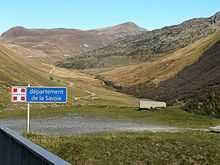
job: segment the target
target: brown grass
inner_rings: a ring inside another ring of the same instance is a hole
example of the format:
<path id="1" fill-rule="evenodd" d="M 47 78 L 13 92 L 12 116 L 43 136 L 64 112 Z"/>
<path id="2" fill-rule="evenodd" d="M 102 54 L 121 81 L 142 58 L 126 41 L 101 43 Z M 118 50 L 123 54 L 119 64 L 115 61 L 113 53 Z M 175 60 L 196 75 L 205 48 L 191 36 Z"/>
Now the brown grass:
<path id="1" fill-rule="evenodd" d="M 72 164 L 79 165 L 125 165 L 148 165 L 155 164 L 153 165 L 170 164 L 209 164 L 219 164 L 220 158 L 220 153 L 219 142 L 220 138 L 219 134 L 215 134 L 202 132 L 192 132 L 170 133 L 117 133 L 84 135 L 69 137 L 52 137 L 33 135 L 29 135 L 28 138 L 34 142 L 42 146 L 66 160 Z"/>
<path id="2" fill-rule="evenodd" d="M 113 91 L 110 89 L 105 88 L 104 84 L 99 80 L 95 79 L 95 77 L 88 74 L 82 73 L 80 71 L 57 68 L 50 64 L 44 63 L 44 61 L 35 60 L 28 57 L 29 50 L 26 55 L 22 56 L 22 53 L 27 50 L 20 48 L 15 52 L 15 48 L 11 49 L 12 46 L 5 43 L 0 43 L 0 85 L 5 89 L 1 91 L 0 96 L 4 99 L 0 99 L 0 104 L 10 103 L 10 92 L 9 87 L 15 85 L 27 85 L 29 82 L 33 85 L 40 86 L 38 85 L 49 86 L 67 86 L 69 89 L 69 102 L 73 104 L 73 97 L 81 98 L 76 103 L 83 105 L 97 105 L 107 105 L 132 106 L 137 106 L 137 99 L 131 96 L 117 92 Z M 95 97 L 90 97 L 88 91 L 94 93 L 95 93 Z M 54 71 L 50 73 L 51 69 Z M 32 55 L 34 56 L 34 54 L 29 54 Z M 71 82 L 73 85 L 71 86 Z"/>
<path id="3" fill-rule="evenodd" d="M 187 66 L 191 65 L 197 61 L 205 51 L 206 50 L 216 43 L 220 38 L 220 33 L 215 33 L 188 46 L 184 48 L 182 48 L 178 50 L 173 53 L 167 54 L 167 55 L 155 58 L 152 60 L 145 63 L 117 68 L 111 71 L 109 71 L 99 74 L 107 80 L 112 80 L 115 84 L 119 84 L 127 86 L 135 85 L 143 83 L 152 83 L 156 85 L 157 85 L 162 81 L 169 79 L 173 77 Z"/>

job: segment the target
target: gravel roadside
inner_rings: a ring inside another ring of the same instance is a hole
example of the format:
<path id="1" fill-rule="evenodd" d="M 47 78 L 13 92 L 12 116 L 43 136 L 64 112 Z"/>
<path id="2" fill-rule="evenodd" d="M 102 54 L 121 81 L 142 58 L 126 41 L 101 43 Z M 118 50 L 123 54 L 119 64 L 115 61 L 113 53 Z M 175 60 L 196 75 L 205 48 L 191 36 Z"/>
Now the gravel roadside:
<path id="1" fill-rule="evenodd" d="M 117 120 L 98 118 L 93 118 L 83 117 L 75 115 L 68 115 L 70 116 L 58 117 L 54 117 L 39 119 L 32 119 L 31 122 L 31 132 L 49 135 L 69 135 L 87 133 L 110 132 L 116 132 L 120 131 L 125 132 L 138 132 L 142 131 L 163 132 L 170 132 L 177 131 L 177 128 L 150 124 L 143 124 Z M 5 120 L 0 120 L 0 125 L 5 126 L 14 130 L 20 133 L 24 132 L 26 127 L 26 120 L 24 119 L 9 119 Z"/>

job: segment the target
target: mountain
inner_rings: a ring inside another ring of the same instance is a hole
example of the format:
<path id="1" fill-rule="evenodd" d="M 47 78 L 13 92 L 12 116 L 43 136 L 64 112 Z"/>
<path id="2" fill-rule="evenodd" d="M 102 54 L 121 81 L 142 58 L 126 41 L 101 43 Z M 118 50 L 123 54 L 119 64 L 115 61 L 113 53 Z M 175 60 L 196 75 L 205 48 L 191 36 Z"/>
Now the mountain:
<path id="1" fill-rule="evenodd" d="M 104 47 L 87 52 L 83 53 L 76 57 L 71 58 L 67 58 L 64 62 L 59 62 L 58 66 L 69 68 L 83 69 L 94 68 L 112 67 L 143 62 L 146 62 L 149 58 L 154 57 L 161 56 L 165 54 L 187 46 L 202 38 L 206 37 L 211 34 L 218 30 L 220 26 L 220 12 L 208 18 L 204 18 L 192 19 L 184 22 L 178 25 L 166 27 L 159 29 L 151 31 L 143 31 L 136 35 L 131 35 L 116 41 L 111 44 Z"/>
<path id="2" fill-rule="evenodd" d="M 10 48 L 7 44 L 3 43 L 0 42 L 0 84 L 2 88 L 6 88 L 9 87 L 14 84 L 27 84 L 31 82 L 31 83 L 36 84 L 48 84 L 49 82 L 43 77 L 39 71 L 31 65 L 22 57 L 16 53 L 12 50 Z"/>
<path id="3" fill-rule="evenodd" d="M 8 106 L 10 102 L 10 90 L 11 86 L 24 85 L 26 86 L 29 82 L 33 85 L 46 85 L 46 86 L 50 85 L 54 85 L 54 83 L 49 80 L 48 77 L 43 76 L 42 72 L 41 72 L 36 68 L 28 63 L 24 58 L 16 53 L 12 50 L 10 48 L 7 44 L 0 42 L 0 108 L 2 108 Z"/>
<path id="4" fill-rule="evenodd" d="M 99 99 L 98 102 L 103 102 L 102 98 L 106 97 L 105 102 L 111 98 L 116 102 L 122 98 L 123 105 L 135 98 L 115 92 L 118 97 L 109 97 L 112 93 L 112 89 L 132 95 L 145 98 L 166 101 L 171 104 L 179 101 L 183 102 L 187 102 L 193 98 L 204 94 L 209 87 L 218 84 L 219 78 L 218 58 L 220 37 L 220 12 L 209 18 L 204 18 L 192 19 L 175 26 L 171 26 L 156 30 L 150 31 L 143 29 L 132 23 L 127 23 L 106 28 L 86 31 L 74 29 L 28 29 L 21 27 L 12 28 L 1 36 L 2 45 L 6 45 L 7 52 L 12 50 L 17 53 L 8 53 L 10 56 L 1 60 L 2 72 L 0 72 L 3 78 L 3 83 L 7 82 L 19 82 L 12 79 L 14 77 L 21 81 L 31 79 L 35 79 L 36 82 L 47 81 L 50 79 L 67 84 L 73 81 L 79 81 L 83 89 L 79 87 L 77 93 L 83 93 L 87 98 L 88 90 L 96 93 Z M 15 60 L 16 66 L 11 69 L 6 70 L 9 63 L 5 66 L 4 63 L 9 57 Z M 71 69 L 87 69 L 82 72 Z M 59 59 L 60 61 L 57 66 L 54 66 Z M 105 89 L 106 86 L 114 87 Z M 42 77 L 41 81 L 36 79 Z M 25 75 L 30 75 L 26 79 Z M 36 73 L 38 69 L 40 73 Z M 17 54 L 20 54 L 18 58 Z"/>
<path id="5" fill-rule="evenodd" d="M 147 31 L 146 29 L 142 28 L 141 28 L 134 23 L 132 22 L 127 22 L 122 24 L 121 24 L 105 28 L 98 29 L 94 30 L 90 30 L 90 32 L 93 32 L 99 35 L 99 36 L 101 35 L 105 36 L 109 36 L 109 38 L 113 38 L 114 40 L 119 38 L 120 37 L 126 37 L 132 35 L 130 34 L 136 35 L 134 34 L 138 34 L 143 31 Z"/>
<path id="6" fill-rule="evenodd" d="M 64 29 L 60 28 L 54 29 L 29 29 L 22 27 L 15 27 L 10 29 L 1 35 L 1 40 L 8 43 L 21 46 L 31 50 L 35 50 L 39 51 L 39 55 L 46 54 L 49 59 L 48 62 L 53 63 L 59 60 L 66 59 L 64 58 L 76 56 L 81 53 L 93 50 L 98 48 L 103 47 L 121 38 L 126 38 L 127 36 L 136 35 L 145 30 L 130 22 L 123 24 L 101 29 L 84 31 L 77 29 Z"/>
<path id="7" fill-rule="evenodd" d="M 175 77 L 168 80 L 162 83 L 161 82 L 160 88 L 167 89 L 168 89 L 167 93 L 171 93 L 172 97 L 166 96 L 166 98 L 170 98 L 170 99 L 174 100 L 174 98 L 178 99 L 191 98 L 197 98 L 207 93 L 207 89 L 215 87 L 220 87 L 220 64 L 219 66 L 220 58 L 220 38 L 219 36 L 219 40 L 211 47 L 202 54 L 198 61 L 194 63 L 194 64 L 187 67 L 176 75 Z M 161 92 L 162 94 L 162 90 L 159 89 Z"/>
<path id="8" fill-rule="evenodd" d="M 10 101 L 10 92 L 11 86 L 25 86 L 29 83 L 33 86 L 66 86 L 68 89 L 69 96 L 68 106 L 73 104 L 73 96 L 75 99 L 74 104 L 81 105 L 89 105 L 93 104 L 98 105 L 108 105 L 131 106 L 136 106 L 138 101 L 134 97 L 107 89 L 105 87 L 102 81 L 98 80 L 93 76 L 76 71 L 59 68 L 49 64 L 40 62 L 28 56 L 30 53 L 38 55 L 38 51 L 34 52 L 28 49 L 21 47 L 17 45 L 13 45 L 6 43 L 0 42 L 0 109 L 2 110 L 6 109 L 11 110 L 18 108 L 24 109 L 26 105 L 24 104 L 12 104 Z M 42 105 L 39 107 L 45 106 L 49 106 L 47 105 Z M 71 92 L 74 91 L 74 93 Z"/>
<path id="9" fill-rule="evenodd" d="M 115 88 L 120 91 L 135 95 L 138 97 L 150 98 L 153 99 L 166 101 L 170 103 L 174 103 L 180 101 L 186 101 L 191 98 L 196 98 L 204 93 L 210 86 L 214 86 L 220 83 L 220 33 L 217 32 L 190 45 L 165 56 L 159 57 L 146 63 L 135 65 L 127 66 L 116 68 L 110 71 L 104 72 L 99 74 L 98 78 L 103 80 L 106 84 Z"/>

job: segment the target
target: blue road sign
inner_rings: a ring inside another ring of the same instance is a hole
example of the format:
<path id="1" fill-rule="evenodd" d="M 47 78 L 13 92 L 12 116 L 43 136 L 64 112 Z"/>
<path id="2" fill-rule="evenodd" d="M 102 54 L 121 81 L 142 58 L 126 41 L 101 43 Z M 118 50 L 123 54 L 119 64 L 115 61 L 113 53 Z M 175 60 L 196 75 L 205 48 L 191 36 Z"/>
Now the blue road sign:
<path id="1" fill-rule="evenodd" d="M 27 91 L 26 95 L 27 99 L 26 97 L 28 103 L 66 103 L 67 101 L 67 88 L 65 87 L 27 87 Z"/>

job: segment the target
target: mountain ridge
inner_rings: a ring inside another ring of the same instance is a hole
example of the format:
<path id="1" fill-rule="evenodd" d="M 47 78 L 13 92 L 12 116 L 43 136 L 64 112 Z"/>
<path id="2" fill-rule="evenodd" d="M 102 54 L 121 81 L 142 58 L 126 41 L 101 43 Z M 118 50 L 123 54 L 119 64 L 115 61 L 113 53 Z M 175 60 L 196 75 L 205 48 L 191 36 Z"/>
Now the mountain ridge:
<path id="1" fill-rule="evenodd" d="M 165 101 L 172 104 L 179 101 L 187 102 L 188 99 L 192 98 L 197 97 L 204 94 L 206 90 L 216 85 L 220 84 L 219 73 L 219 68 L 218 63 L 220 60 L 220 34 L 219 32 L 200 40 L 195 43 L 175 52 L 171 54 L 149 62 L 145 64 L 140 64 L 136 66 L 126 66 L 98 74 L 100 75 L 97 78 L 101 79 L 109 86 L 113 87 L 119 91 L 134 95 L 138 97 L 149 98 L 158 100 Z"/>
<path id="2" fill-rule="evenodd" d="M 67 57 L 73 57 L 79 54 L 105 46 L 121 38 L 126 37 L 130 35 L 135 35 L 145 30 L 137 26 L 136 24 L 128 22 L 123 24 L 96 30 L 97 29 L 91 30 L 67 29 L 63 28 L 45 29 L 30 29 L 22 27 L 15 27 L 10 29 L 1 35 L 1 40 L 8 43 L 18 45 L 30 49 L 35 50 L 39 50 L 51 57 L 52 61 L 56 61 L 65 59 Z"/>
<path id="3" fill-rule="evenodd" d="M 162 100 L 173 103 L 177 100 L 183 100 L 195 94 L 194 91 L 203 86 L 197 82 L 196 79 L 192 79 L 193 83 L 182 88 L 182 84 L 187 84 L 183 75 L 188 68 L 193 68 L 204 56 L 211 61 L 207 56 L 214 56 L 205 54 L 215 48 L 216 44 L 220 38 L 219 34 L 220 22 L 220 11 L 213 16 L 206 18 L 197 18 L 185 21 L 180 24 L 151 31 L 139 28 L 134 23 L 126 23 L 107 28 L 88 31 L 82 31 L 75 29 L 46 29 L 38 31 L 40 29 L 26 29 L 22 27 L 11 29 L 12 41 L 9 36 L 2 40 L 10 45 L 12 49 L 20 51 L 23 47 L 30 51 L 26 54 L 31 53 L 31 50 L 38 51 L 34 56 L 39 56 L 41 50 L 46 58 L 45 63 L 50 62 L 54 59 L 53 64 L 57 64 L 57 60 L 60 60 L 57 66 L 61 67 L 79 69 L 88 69 L 84 71 L 90 72 L 90 69 L 110 70 L 109 72 L 99 71 L 100 74 L 96 74 L 97 78 L 103 80 L 106 85 L 113 87 L 120 91 L 140 97 Z M 194 68 L 191 72 L 187 72 L 189 78 L 190 74 L 197 73 Z M 198 84 L 198 88 L 194 88 L 192 84 Z M 209 80 L 204 86 L 209 86 Z M 13 39 L 13 35 L 18 36 Z M 183 77 L 180 82 L 179 77 Z M 191 93 L 188 89 L 193 90 Z M 124 34 L 124 30 L 128 33 Z M 34 59 L 30 55 L 30 59 Z M 217 65 L 213 63 L 209 65 Z M 176 87 L 179 91 L 175 91 Z M 129 28 L 124 29 L 124 26 Z M 13 44 L 18 46 L 17 48 Z M 71 59 L 69 56 L 71 53 Z"/>
<path id="4" fill-rule="evenodd" d="M 58 66 L 69 68 L 81 69 L 98 68 L 113 67 L 118 65 L 131 64 L 143 62 L 148 60 L 149 58 L 158 56 L 163 55 L 163 53 L 171 52 L 184 47 L 219 30 L 220 26 L 220 14 L 219 12 L 214 15 L 210 17 L 206 18 L 196 18 L 185 21 L 183 23 L 176 25 L 164 27 L 164 28 L 151 31 L 145 31 L 140 33 L 136 35 L 132 35 L 117 41 L 104 47 L 89 51 L 81 54 L 75 58 L 67 58 L 66 60 L 59 62 Z"/>

